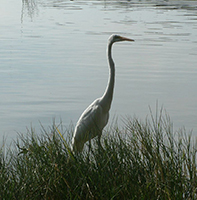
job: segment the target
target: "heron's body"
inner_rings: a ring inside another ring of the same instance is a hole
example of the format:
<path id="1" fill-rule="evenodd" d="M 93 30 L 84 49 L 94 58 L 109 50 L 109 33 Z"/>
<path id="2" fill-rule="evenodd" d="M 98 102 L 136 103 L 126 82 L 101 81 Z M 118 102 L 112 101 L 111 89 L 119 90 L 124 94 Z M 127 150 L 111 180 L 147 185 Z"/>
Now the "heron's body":
<path id="1" fill-rule="evenodd" d="M 115 66 L 113 60 L 111 56 L 111 52 L 112 46 L 114 42 L 127 40 L 128 41 L 134 41 L 134 40 L 123 37 L 116 35 L 112 35 L 109 39 L 108 47 L 107 49 L 107 53 L 109 65 L 109 78 L 107 87 L 102 97 L 96 99 L 93 103 L 89 105 L 87 109 L 83 112 L 78 121 L 75 128 L 74 133 L 72 140 L 72 148 L 74 152 L 81 152 L 83 149 L 84 144 L 88 141 L 97 136 L 99 137 L 99 143 L 100 141 L 100 136 L 101 138 L 103 128 L 105 127 L 108 122 L 109 116 L 109 111 L 110 109 L 113 96 L 114 85 L 115 81 Z"/>
<path id="2" fill-rule="evenodd" d="M 104 112 L 102 107 L 100 104 L 100 99 L 96 99 L 82 114 L 77 123 L 75 128 L 73 140 L 73 150 L 78 152 L 82 151 L 83 147 L 85 143 L 86 142 L 95 137 L 98 135 L 100 137 L 102 133 L 103 128 L 105 127 L 108 121 L 109 117 L 109 112 Z"/>

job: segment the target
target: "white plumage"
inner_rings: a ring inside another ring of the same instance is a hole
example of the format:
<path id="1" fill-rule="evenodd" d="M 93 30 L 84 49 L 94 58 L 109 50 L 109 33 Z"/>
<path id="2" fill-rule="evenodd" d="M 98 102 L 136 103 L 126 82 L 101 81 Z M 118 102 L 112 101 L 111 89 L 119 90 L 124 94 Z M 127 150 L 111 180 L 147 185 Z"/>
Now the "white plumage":
<path id="1" fill-rule="evenodd" d="M 112 35 L 109 39 L 107 51 L 108 60 L 109 64 L 109 78 L 107 87 L 102 97 L 97 99 L 91 104 L 87 107 L 85 111 L 83 112 L 78 121 L 75 128 L 72 140 L 72 150 L 75 152 L 81 152 L 83 149 L 84 144 L 88 141 L 90 142 L 92 138 L 98 136 L 98 140 L 100 145 L 100 136 L 101 138 L 103 128 L 105 127 L 108 122 L 109 116 L 109 111 L 110 109 L 113 96 L 113 92 L 115 79 L 115 66 L 113 60 L 111 56 L 111 49 L 114 42 L 123 41 L 134 41 L 134 40 L 117 35 Z"/>

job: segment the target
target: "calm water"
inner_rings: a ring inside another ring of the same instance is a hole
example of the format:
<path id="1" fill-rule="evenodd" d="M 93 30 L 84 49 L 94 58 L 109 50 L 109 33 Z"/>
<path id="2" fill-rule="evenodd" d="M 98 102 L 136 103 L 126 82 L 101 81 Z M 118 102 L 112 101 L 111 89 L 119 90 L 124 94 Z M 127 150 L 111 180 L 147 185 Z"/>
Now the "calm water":
<path id="1" fill-rule="evenodd" d="M 57 123 L 61 118 L 64 125 L 68 126 L 71 122 L 75 124 L 83 110 L 96 98 L 102 95 L 107 84 L 108 72 L 106 57 L 106 49 L 107 39 L 114 32 L 135 39 L 135 43 L 119 43 L 114 45 L 113 54 L 116 65 L 116 81 L 114 97 L 111 112 L 111 119 L 115 114 L 120 120 L 126 116 L 137 116 L 143 119 L 149 114 L 149 105 L 155 113 L 156 102 L 159 101 L 159 107 L 163 106 L 167 111 L 173 121 L 175 129 L 185 126 L 187 130 L 193 129 L 194 134 L 197 135 L 197 13 L 197 1 L 154 1 L 67 1 L 59 0 L 1 0 L 0 13 L 0 125 L 0 138 L 6 136 L 8 141 L 15 137 L 18 132 L 26 133 L 26 127 L 32 126 L 39 130 L 40 128 L 39 121 L 46 127 L 50 126 L 55 116 Z"/>

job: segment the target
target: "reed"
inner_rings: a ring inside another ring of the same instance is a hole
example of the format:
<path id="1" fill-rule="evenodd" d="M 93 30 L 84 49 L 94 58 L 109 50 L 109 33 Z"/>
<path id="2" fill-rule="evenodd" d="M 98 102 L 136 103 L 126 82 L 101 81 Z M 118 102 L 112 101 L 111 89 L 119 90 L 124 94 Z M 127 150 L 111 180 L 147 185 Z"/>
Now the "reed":
<path id="1" fill-rule="evenodd" d="M 54 123 L 48 132 L 42 127 L 42 132 L 38 135 L 32 128 L 26 135 L 20 134 L 11 148 L 6 149 L 3 146 L 0 151 L 0 199 L 81 199 L 168 199 L 197 199 L 197 168 L 196 164 L 197 144 L 193 137 L 184 130 L 174 131 L 171 123 L 169 117 L 161 113 L 143 122 L 135 118 L 125 119 L 125 123 L 121 130 L 118 126 L 113 126 L 102 135 L 102 149 L 98 147 L 96 139 L 94 140 L 91 151 L 84 149 L 83 153 L 76 155 L 72 154 L 69 146 L 71 138 L 73 132 L 73 128 L 65 130 L 60 126 L 56 127 Z"/>

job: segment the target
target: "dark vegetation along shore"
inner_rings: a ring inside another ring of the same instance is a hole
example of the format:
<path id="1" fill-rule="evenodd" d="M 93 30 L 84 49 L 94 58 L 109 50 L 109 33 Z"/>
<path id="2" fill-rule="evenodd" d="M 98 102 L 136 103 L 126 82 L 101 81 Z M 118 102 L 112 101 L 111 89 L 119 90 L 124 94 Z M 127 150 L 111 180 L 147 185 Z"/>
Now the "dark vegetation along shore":
<path id="1" fill-rule="evenodd" d="M 124 126 L 120 128 L 114 125 L 103 133 L 102 140 L 103 149 L 98 147 L 96 138 L 89 154 L 87 148 L 81 154 L 73 155 L 70 150 L 70 138 L 73 132 L 72 128 L 65 130 L 60 126 L 52 125 L 49 133 L 43 128 L 41 134 L 38 134 L 32 129 L 25 135 L 20 134 L 18 138 L 10 148 L 1 147 L 0 152 L 0 199 L 10 200 L 11 199 L 21 200 L 40 199 L 99 199 L 146 199 L 157 200 L 176 199 L 197 199 L 197 171 L 196 160 L 197 144 L 195 139 L 183 129 L 176 131 L 173 130 L 169 117 L 160 113 L 155 117 L 151 117 L 143 122 L 135 118 L 125 120 Z"/>

